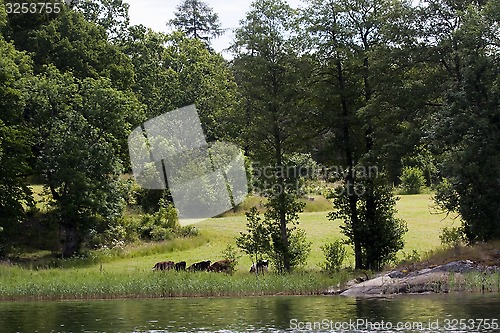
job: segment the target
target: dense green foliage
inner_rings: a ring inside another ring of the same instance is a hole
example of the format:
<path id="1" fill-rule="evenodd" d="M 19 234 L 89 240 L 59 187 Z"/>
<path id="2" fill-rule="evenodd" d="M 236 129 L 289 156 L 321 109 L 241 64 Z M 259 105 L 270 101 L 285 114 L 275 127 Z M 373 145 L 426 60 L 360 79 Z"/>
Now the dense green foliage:
<path id="1" fill-rule="evenodd" d="M 359 268 L 374 270 L 382 269 L 383 265 L 391 263 L 395 258 L 396 253 L 404 248 L 404 235 L 407 231 L 407 227 L 405 222 L 395 217 L 395 207 L 396 199 L 390 187 L 378 186 L 375 193 L 376 207 L 374 216 L 369 220 L 367 211 L 369 197 L 362 195 L 358 197 L 356 211 L 358 220 L 353 222 L 349 197 L 344 194 L 346 188 L 339 188 L 333 196 L 333 200 L 335 209 L 328 216 L 332 222 L 337 219 L 345 220 L 345 224 L 341 226 L 342 233 L 348 238 L 348 242 L 353 246 L 356 239 L 359 243 L 361 254 Z"/>
<path id="2" fill-rule="evenodd" d="M 499 108 L 500 102 L 499 31 L 498 22 L 500 7 L 497 1 L 488 1 L 480 3 L 473 1 L 465 1 L 457 3 L 449 1 L 433 1 L 425 14 L 431 22 L 441 21 L 447 24 L 439 26 L 431 26 L 427 34 L 436 41 L 435 47 L 430 50 L 434 61 L 440 63 L 439 72 L 441 83 L 436 88 L 439 107 L 434 110 L 434 122 L 429 130 L 440 153 L 443 157 L 442 173 L 449 181 L 449 187 L 442 187 L 446 192 L 438 193 L 437 203 L 443 208 L 460 214 L 463 222 L 463 232 L 470 243 L 500 238 L 500 183 L 499 179 L 500 163 L 500 117 Z M 433 10 L 438 6 L 443 7 L 442 12 Z"/>
<path id="3" fill-rule="evenodd" d="M 263 256 L 270 250 L 270 244 L 269 235 L 266 227 L 258 213 L 256 207 L 252 207 L 249 212 L 246 213 L 247 222 L 246 226 L 248 231 L 244 232 L 240 232 L 240 236 L 237 237 L 236 242 L 237 246 L 245 253 L 249 256 L 253 264 L 254 264 L 263 259 Z"/>
<path id="4" fill-rule="evenodd" d="M 400 178 L 401 185 L 400 183 L 401 189 L 403 194 L 419 194 L 422 190 L 425 185 L 425 179 L 423 171 L 417 167 L 403 167 Z"/>
<path id="5" fill-rule="evenodd" d="M 246 213 L 247 223 L 247 232 L 240 232 L 240 236 L 236 240 L 237 246 L 243 250 L 249 256 L 254 264 L 265 257 L 270 258 L 273 266 L 279 272 L 285 272 L 301 266 L 305 265 L 311 248 L 311 243 L 307 241 L 304 230 L 298 229 L 293 225 L 298 223 L 299 218 L 298 213 L 303 210 L 304 203 L 298 202 L 291 195 L 287 195 L 284 202 L 286 206 L 282 209 L 287 213 L 285 217 L 287 222 L 286 236 L 287 245 L 284 244 L 280 221 L 280 208 L 282 198 L 278 196 L 272 196 L 266 206 L 267 210 L 264 215 L 264 219 L 261 218 L 257 209 L 253 207 Z M 288 260 L 288 269 L 285 265 L 285 260 Z"/>
<path id="6" fill-rule="evenodd" d="M 325 260 L 321 267 L 328 272 L 334 272 L 339 271 L 342 267 L 342 265 L 346 258 L 347 252 L 344 246 L 344 242 L 340 240 L 335 241 L 330 243 L 324 244 L 321 248 L 325 256 Z"/>
<path id="7" fill-rule="evenodd" d="M 342 219 L 341 229 L 354 251 L 356 269 L 378 269 L 390 262 L 404 245 L 405 223 L 396 218 L 394 184 L 407 193 L 417 193 L 425 186 L 434 190 L 437 207 L 459 215 L 463 225 L 442 237 L 477 242 L 500 238 L 500 96 L 499 31 L 500 4 L 493 0 L 431 0 L 420 6 L 405 0 L 307 0 L 302 9 L 294 9 L 283 1 L 256 0 L 236 30 L 232 50 L 235 58 L 229 62 L 209 47 L 209 40 L 222 32 L 217 16 L 207 4 L 197 0 L 185 0 L 177 9 L 176 18 L 169 23 L 178 30 L 166 35 L 140 26 L 130 26 L 127 4 L 121 0 L 83 0 L 56 13 L 6 14 L 4 0 L 0 0 L 0 229 L 0 255 L 6 255 L 13 247 L 40 247 L 19 234 L 22 229 L 46 230 L 48 249 L 70 257 L 85 247 L 101 247 L 140 239 L 158 241 L 196 233 L 195 229 L 179 227 L 169 190 L 141 190 L 128 176 L 131 170 L 127 141 L 129 133 L 147 120 L 174 109 L 195 103 L 208 141 L 224 140 L 243 147 L 252 190 L 267 201 L 263 220 L 254 209 L 248 215 L 248 231 L 238 239 L 238 245 L 255 261 L 266 255 L 280 272 L 302 265 L 310 249 L 306 234 L 296 227 L 307 191 L 316 186 L 315 194 L 332 193 L 333 205 L 330 219 Z M 29 184 L 40 184 L 46 191 L 33 194 Z M 336 247 L 324 248 L 333 255 Z M 332 268 L 339 264 L 331 257 Z"/>
<path id="8" fill-rule="evenodd" d="M 1 172 L 0 181 L 0 256 L 7 250 L 5 244 L 9 238 L 14 237 L 16 233 L 15 225 L 23 219 L 26 206 L 33 206 L 32 193 L 25 180 L 30 171 L 30 161 L 32 157 L 31 147 L 33 135 L 22 116 L 27 97 L 25 88 L 26 78 L 31 76 L 29 59 L 26 55 L 14 49 L 13 45 L 7 42 L 0 35 L 0 168 Z"/>

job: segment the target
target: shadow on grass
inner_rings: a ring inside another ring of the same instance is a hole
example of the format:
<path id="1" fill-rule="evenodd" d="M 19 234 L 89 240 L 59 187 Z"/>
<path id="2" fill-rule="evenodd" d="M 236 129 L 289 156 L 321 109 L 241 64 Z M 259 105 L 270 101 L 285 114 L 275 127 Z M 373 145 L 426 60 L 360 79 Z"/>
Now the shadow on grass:
<path id="1" fill-rule="evenodd" d="M 9 257 L 9 262 L 22 268 L 39 270 L 56 268 L 67 269 L 76 269 L 89 267 L 110 262 L 121 259 L 128 259 L 175 252 L 189 250 L 206 244 L 210 241 L 206 236 L 202 235 L 192 237 L 178 238 L 162 242 L 142 243 L 135 245 L 130 245 L 125 247 L 103 248 L 96 250 L 85 251 L 71 258 L 62 258 L 60 254 L 55 253 L 48 251 L 41 251 L 25 249 L 17 252 L 20 254 L 14 254 Z"/>

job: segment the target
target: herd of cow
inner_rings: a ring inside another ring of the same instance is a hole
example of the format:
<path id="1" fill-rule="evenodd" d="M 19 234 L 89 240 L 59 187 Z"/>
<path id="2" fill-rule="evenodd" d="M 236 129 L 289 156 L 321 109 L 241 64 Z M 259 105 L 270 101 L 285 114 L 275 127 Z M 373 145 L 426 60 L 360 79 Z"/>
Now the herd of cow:
<path id="1" fill-rule="evenodd" d="M 176 263 L 172 261 L 159 262 L 154 265 L 153 270 L 160 271 L 166 271 L 170 270 L 181 271 L 186 271 L 195 272 L 200 271 L 219 272 L 223 272 L 228 273 L 231 271 L 233 262 L 230 260 L 221 260 L 213 263 L 209 260 L 195 263 L 190 266 L 186 268 L 186 261 L 181 261 Z M 259 260 L 257 263 L 252 265 L 249 272 L 256 273 L 264 273 L 268 271 L 268 260 Z"/>

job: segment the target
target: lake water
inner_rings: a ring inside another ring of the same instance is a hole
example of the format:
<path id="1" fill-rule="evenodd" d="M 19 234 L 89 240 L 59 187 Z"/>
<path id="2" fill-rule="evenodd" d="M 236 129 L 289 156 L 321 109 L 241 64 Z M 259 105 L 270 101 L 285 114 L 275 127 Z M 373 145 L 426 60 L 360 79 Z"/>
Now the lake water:
<path id="1" fill-rule="evenodd" d="M 157 299 L 135 300 L 36 302 L 0 302 L 0 333 L 61 332 L 227 332 L 286 332 L 303 331 L 326 332 L 500 332 L 500 294 L 450 294 L 444 295 L 400 296 L 392 298 L 376 299 L 356 299 L 337 296 L 293 297 L 285 296 L 269 297 L 214 298 Z"/>

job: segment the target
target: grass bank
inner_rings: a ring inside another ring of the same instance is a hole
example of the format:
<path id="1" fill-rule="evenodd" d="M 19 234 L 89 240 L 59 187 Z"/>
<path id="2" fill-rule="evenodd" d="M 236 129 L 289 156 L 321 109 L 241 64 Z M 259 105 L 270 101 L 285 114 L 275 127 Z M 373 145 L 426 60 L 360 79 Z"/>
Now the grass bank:
<path id="1" fill-rule="evenodd" d="M 239 273 L 232 275 L 204 272 L 195 273 L 170 271 L 162 272 L 127 271 L 122 273 L 101 271 L 97 268 L 85 269 L 73 269 L 69 272 L 63 269 L 39 270 L 28 271 L 24 269 L 2 266 L 0 272 L 3 281 L 0 287 L 0 300 L 50 300 L 85 299 L 142 298 L 178 297 L 200 297 L 266 295 L 312 295 L 321 293 L 327 286 L 339 284 L 350 277 L 344 273 L 333 276 L 317 272 L 298 272 L 286 275 L 269 274 L 258 276 Z"/>

